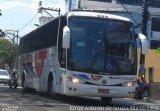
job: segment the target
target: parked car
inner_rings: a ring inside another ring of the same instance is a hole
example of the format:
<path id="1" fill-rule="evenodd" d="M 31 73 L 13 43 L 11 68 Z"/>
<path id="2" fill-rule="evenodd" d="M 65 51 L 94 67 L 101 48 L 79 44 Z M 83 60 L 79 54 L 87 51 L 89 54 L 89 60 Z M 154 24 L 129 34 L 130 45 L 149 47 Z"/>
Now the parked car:
<path id="1" fill-rule="evenodd" d="M 1 69 L 0 70 L 0 84 L 9 85 L 10 76 L 9 75 L 8 71 Z"/>

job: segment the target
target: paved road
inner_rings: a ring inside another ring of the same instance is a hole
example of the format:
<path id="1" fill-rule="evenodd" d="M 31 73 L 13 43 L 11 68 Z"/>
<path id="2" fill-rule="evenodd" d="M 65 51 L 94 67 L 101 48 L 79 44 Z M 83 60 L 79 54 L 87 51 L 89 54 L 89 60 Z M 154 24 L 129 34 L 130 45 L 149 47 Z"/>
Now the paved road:
<path id="1" fill-rule="evenodd" d="M 101 103 L 99 98 L 94 98 L 80 97 L 82 98 L 75 97 L 71 97 L 59 95 L 55 98 L 50 98 L 45 95 L 47 94 L 37 93 L 35 92 L 22 94 L 21 92 L 21 88 L 15 89 L 9 89 L 9 87 L 7 86 L 0 85 L 0 111 L 2 110 L 3 111 L 97 111 L 97 110 L 101 111 L 108 110 L 108 111 L 113 110 L 127 110 L 131 109 L 136 110 L 155 110 L 159 111 L 160 109 L 160 101 L 151 101 L 147 103 L 145 103 L 142 101 L 133 100 L 129 99 L 113 99 L 112 103 L 110 105 L 104 106 Z"/>

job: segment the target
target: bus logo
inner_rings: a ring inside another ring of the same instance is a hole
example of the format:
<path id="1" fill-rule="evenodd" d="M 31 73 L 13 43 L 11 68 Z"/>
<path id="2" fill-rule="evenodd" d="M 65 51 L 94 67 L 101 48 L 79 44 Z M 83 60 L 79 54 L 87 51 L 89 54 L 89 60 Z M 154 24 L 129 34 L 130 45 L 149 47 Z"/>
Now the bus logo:
<path id="1" fill-rule="evenodd" d="M 107 84 L 107 80 L 103 79 L 105 80 L 102 80 L 102 84 L 104 85 Z"/>
<path id="2" fill-rule="evenodd" d="M 92 80 L 98 81 L 99 80 L 104 77 L 100 75 L 91 75 Z"/>

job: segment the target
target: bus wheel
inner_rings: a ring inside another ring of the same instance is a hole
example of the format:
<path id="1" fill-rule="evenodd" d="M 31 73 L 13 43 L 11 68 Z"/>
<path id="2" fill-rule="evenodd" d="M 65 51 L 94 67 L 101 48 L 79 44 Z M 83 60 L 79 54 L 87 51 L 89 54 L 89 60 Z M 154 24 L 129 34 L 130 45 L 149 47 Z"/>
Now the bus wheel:
<path id="1" fill-rule="evenodd" d="M 12 88 L 12 85 L 10 83 L 10 88 Z"/>
<path id="2" fill-rule="evenodd" d="M 27 88 L 25 86 L 25 75 L 23 73 L 22 80 L 22 93 L 28 92 Z"/>
<path id="3" fill-rule="evenodd" d="M 103 105 L 107 105 L 111 103 L 112 99 L 111 97 L 101 97 L 101 100 Z"/>
<path id="4" fill-rule="evenodd" d="M 55 95 L 54 87 L 53 82 L 53 80 L 49 80 L 48 87 L 48 92 L 50 97 L 54 97 Z"/>

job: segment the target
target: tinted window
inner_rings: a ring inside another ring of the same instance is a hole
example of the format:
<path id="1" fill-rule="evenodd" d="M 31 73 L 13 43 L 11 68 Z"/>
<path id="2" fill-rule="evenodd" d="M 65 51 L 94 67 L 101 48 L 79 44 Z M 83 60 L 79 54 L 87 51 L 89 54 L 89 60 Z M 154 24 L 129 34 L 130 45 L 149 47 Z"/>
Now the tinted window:
<path id="1" fill-rule="evenodd" d="M 151 39 L 151 44 L 150 49 L 156 49 L 160 47 L 160 41 L 152 40 Z"/>
<path id="2" fill-rule="evenodd" d="M 31 52 L 45 48 L 51 47 L 52 46 L 56 46 L 57 44 L 57 37 L 59 25 L 59 18 L 55 18 L 55 19 L 41 27 L 34 31 L 30 33 L 25 36 L 20 40 L 19 50 L 20 52 L 18 53 L 22 54 Z"/>
<path id="3" fill-rule="evenodd" d="M 133 5 L 142 6 L 143 4 L 143 0 L 117 0 L 118 5 L 119 4 L 123 3 L 121 4 Z M 150 8 L 151 7 L 160 8 L 160 0 L 148 0 L 148 4 Z"/>
<path id="4" fill-rule="evenodd" d="M 121 4 L 122 2 L 122 4 L 135 5 L 139 5 L 139 6 L 143 4 L 143 0 L 117 0 L 117 3 Z"/>
<path id="5" fill-rule="evenodd" d="M 136 56 L 134 56 L 134 50 L 135 52 L 134 43 L 132 24 L 127 22 L 113 20 L 92 18 L 71 17 L 70 19 L 69 17 L 69 23 L 71 38 L 71 46 L 69 50 L 68 51 L 68 69 L 73 70 L 92 73 L 105 72 L 109 72 L 115 74 L 120 74 L 124 73 L 128 74 L 133 74 L 135 70 L 135 64 Z"/>
<path id="6" fill-rule="evenodd" d="M 149 7 L 153 7 L 160 8 L 160 0 L 148 0 L 149 4 Z"/>
<path id="7" fill-rule="evenodd" d="M 160 31 L 160 18 L 152 18 L 152 31 Z"/>

